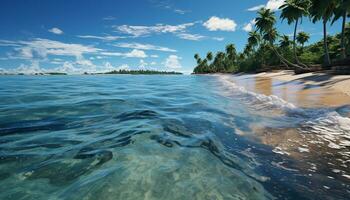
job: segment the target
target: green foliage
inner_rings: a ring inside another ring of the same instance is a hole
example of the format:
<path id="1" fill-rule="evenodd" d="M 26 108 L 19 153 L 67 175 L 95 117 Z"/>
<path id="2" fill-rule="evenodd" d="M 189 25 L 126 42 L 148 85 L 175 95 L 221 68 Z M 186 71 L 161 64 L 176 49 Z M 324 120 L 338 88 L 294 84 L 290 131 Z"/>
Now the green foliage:
<path id="1" fill-rule="evenodd" d="M 302 45 L 303 47 L 305 43 L 309 41 L 310 37 L 310 35 L 308 33 L 304 32 L 299 32 L 296 39 L 298 43 Z"/>
<path id="2" fill-rule="evenodd" d="M 114 71 L 103 73 L 106 74 L 124 74 L 141 75 L 180 75 L 183 73 L 173 71 L 169 72 L 170 71 L 165 71 L 147 70 L 114 70 Z"/>
<path id="3" fill-rule="evenodd" d="M 228 46 L 227 44 L 225 51 L 227 52 L 217 52 L 214 58 L 212 52 L 208 52 L 205 59 L 202 60 L 198 54 L 196 54 L 195 58 L 197 61 L 197 65 L 194 70 L 194 73 L 198 74 L 213 73 L 224 73 L 233 72 L 237 71 L 237 61 L 238 57 L 235 46 L 233 44 L 229 44 Z"/>
<path id="4" fill-rule="evenodd" d="M 273 66 L 284 66 L 296 68 L 301 67 L 308 67 L 307 65 L 321 64 L 325 62 L 328 63 L 331 61 L 342 59 L 350 55 L 350 23 L 345 25 L 346 19 L 350 17 L 350 0 L 286 0 L 281 7 L 281 19 L 286 20 L 288 24 L 295 23 L 293 41 L 286 35 L 280 36 L 275 26 L 276 22 L 276 18 L 273 11 L 264 8 L 258 11 L 255 21 L 256 30 L 252 31 L 248 33 L 248 40 L 243 52 L 237 53 L 234 45 L 230 44 L 226 46 L 225 52 L 217 52 L 214 57 L 212 52 L 208 52 L 205 59 L 201 59 L 198 54 L 194 55 L 198 66 L 194 69 L 194 73 L 217 73 L 240 72 L 254 72 L 263 69 L 267 69 Z M 305 32 L 301 32 L 297 33 L 298 22 L 305 16 L 310 18 L 313 22 L 322 21 L 324 28 L 324 39 L 312 44 L 305 46 L 310 39 L 310 35 Z M 343 20 L 342 33 L 334 36 L 328 36 L 325 25 L 330 21 L 334 22 L 340 19 Z M 291 63 L 295 60 L 297 64 Z M 275 44 L 277 40 L 279 44 Z"/>
<path id="5" fill-rule="evenodd" d="M 282 20 L 286 19 L 289 25 L 295 22 L 301 18 L 302 17 L 308 15 L 308 10 L 310 6 L 310 0 L 286 0 L 285 3 L 279 8 L 282 10 L 281 14 L 281 18 Z"/>

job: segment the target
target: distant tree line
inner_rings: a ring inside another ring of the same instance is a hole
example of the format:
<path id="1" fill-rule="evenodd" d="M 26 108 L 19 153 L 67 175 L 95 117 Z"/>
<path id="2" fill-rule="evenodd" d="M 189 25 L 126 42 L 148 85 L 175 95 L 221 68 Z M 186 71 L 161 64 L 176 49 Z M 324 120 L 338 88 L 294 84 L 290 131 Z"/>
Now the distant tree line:
<path id="1" fill-rule="evenodd" d="M 316 64 L 321 64 L 325 68 L 329 68 L 333 62 L 337 62 L 341 61 L 349 63 L 350 47 L 350 23 L 346 23 L 347 18 L 349 18 L 350 8 L 350 0 L 286 0 L 280 8 L 281 12 L 280 18 L 290 24 L 294 24 L 292 38 L 286 35 L 279 34 L 275 26 L 277 20 L 274 12 L 268 9 L 263 8 L 259 10 L 255 19 L 255 30 L 249 32 L 247 44 L 242 52 L 237 53 L 234 44 L 227 45 L 225 52 L 217 52 L 214 57 L 213 52 L 208 52 L 205 58 L 201 58 L 198 54 L 194 54 L 197 64 L 193 73 L 216 73 L 239 72 L 246 72 L 269 68 L 273 66 L 282 66 L 287 69 L 309 69 Z M 314 23 L 321 21 L 323 26 L 323 39 L 315 43 L 304 46 L 311 39 L 309 34 L 303 31 L 298 33 L 298 25 L 301 24 L 303 18 L 307 18 Z M 327 24 L 333 25 L 337 20 L 342 20 L 340 33 L 333 36 L 327 35 Z"/>
<path id="2" fill-rule="evenodd" d="M 148 70 L 129 70 L 121 69 L 119 70 L 114 70 L 110 72 L 102 73 L 105 74 L 124 74 L 143 75 L 180 75 L 183 73 L 172 71 L 166 71 Z"/>

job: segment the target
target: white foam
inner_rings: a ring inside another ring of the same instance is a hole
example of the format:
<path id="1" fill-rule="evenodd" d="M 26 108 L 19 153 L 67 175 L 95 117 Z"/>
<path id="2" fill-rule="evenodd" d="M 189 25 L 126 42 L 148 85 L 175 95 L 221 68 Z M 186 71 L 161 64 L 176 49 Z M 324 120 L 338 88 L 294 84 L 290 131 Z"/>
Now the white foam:
<path id="1" fill-rule="evenodd" d="M 222 75 L 218 76 L 219 80 L 225 85 L 244 94 L 249 95 L 249 97 L 253 97 L 254 99 L 258 101 L 254 103 L 261 103 L 261 104 L 266 106 L 275 108 L 280 109 L 295 110 L 299 110 L 295 105 L 289 102 L 288 102 L 277 96 L 273 95 L 268 96 L 263 94 L 259 94 L 254 92 L 249 91 L 243 87 L 238 85 L 233 82 L 231 77 L 229 76 L 225 76 Z"/>
<path id="2" fill-rule="evenodd" d="M 289 153 L 284 150 L 280 147 L 277 147 L 275 148 L 271 151 L 277 154 L 286 155 L 291 155 Z"/>
<path id="3" fill-rule="evenodd" d="M 303 124 L 303 128 L 301 130 L 306 133 L 314 133 L 316 136 L 325 141 L 328 142 L 328 147 L 335 149 L 342 149 L 350 147 L 350 118 L 340 116 L 337 112 L 333 111 L 321 116 L 309 120 Z"/>
<path id="4" fill-rule="evenodd" d="M 310 152 L 309 149 L 300 147 L 298 147 L 299 152 L 301 153 L 306 152 Z"/>
<path id="5" fill-rule="evenodd" d="M 320 140 L 309 141 L 311 143 L 323 144 L 325 141 L 329 148 L 336 149 L 347 149 L 350 145 L 350 118 L 342 116 L 332 108 L 314 109 L 306 109 L 300 108 L 291 103 L 286 101 L 279 97 L 273 95 L 269 96 L 252 92 L 234 83 L 232 76 L 219 75 L 218 78 L 224 85 L 232 89 L 241 92 L 238 94 L 248 95 L 245 103 L 252 104 L 257 108 L 262 108 L 268 111 L 270 109 L 280 109 L 288 114 L 294 116 L 296 120 L 300 121 L 301 126 L 300 131 L 305 134 L 314 133 Z M 274 153 L 287 154 L 285 151 L 278 147 L 274 149 Z M 299 152 L 308 152 L 309 150 L 305 148 L 299 148 Z"/>

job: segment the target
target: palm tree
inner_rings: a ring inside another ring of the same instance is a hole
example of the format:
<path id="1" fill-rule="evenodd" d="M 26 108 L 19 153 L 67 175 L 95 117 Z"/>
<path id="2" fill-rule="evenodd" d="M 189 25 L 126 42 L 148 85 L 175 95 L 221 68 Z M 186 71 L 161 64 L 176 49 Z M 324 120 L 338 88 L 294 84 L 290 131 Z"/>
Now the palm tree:
<path id="1" fill-rule="evenodd" d="M 208 52 L 206 57 L 209 62 L 212 61 L 213 57 L 213 56 L 212 52 Z"/>
<path id="2" fill-rule="evenodd" d="M 241 54 L 248 57 L 252 51 L 253 47 L 252 49 L 252 46 L 248 43 L 245 47 L 243 51 L 243 54 Z"/>
<path id="3" fill-rule="evenodd" d="M 331 61 L 329 53 L 327 37 L 327 22 L 331 20 L 332 17 L 337 6 L 337 1 L 339 0 L 312 0 L 312 4 L 310 8 L 310 13 L 313 23 L 315 23 L 320 20 L 322 20 L 323 26 L 323 31 L 324 55 L 325 63 L 327 66 L 331 65 Z"/>
<path id="4" fill-rule="evenodd" d="M 202 61 L 201 58 L 200 58 L 198 53 L 197 53 L 195 54 L 194 55 L 194 59 L 196 59 L 197 63 L 197 65 L 200 65 Z"/>
<path id="5" fill-rule="evenodd" d="M 259 33 L 255 30 L 256 31 L 252 31 L 248 33 L 248 44 L 252 47 L 254 48 L 259 45 L 261 38 Z"/>
<path id="6" fill-rule="evenodd" d="M 274 27 L 276 20 L 274 13 L 271 10 L 263 8 L 258 11 L 258 16 L 255 20 L 256 22 L 255 27 L 256 25 L 257 30 L 264 34 L 263 39 L 269 42 L 271 48 L 284 65 L 289 66 L 291 66 L 295 68 L 302 68 L 298 65 L 296 65 L 290 62 L 282 56 L 279 53 L 276 49 L 274 45 L 274 43 L 278 35 L 276 30 Z"/>
<path id="7" fill-rule="evenodd" d="M 350 51 L 350 23 L 346 23 L 348 24 L 345 26 L 345 31 L 344 36 L 345 34 L 346 42 L 347 42 L 346 45 L 347 49 L 346 47 L 347 52 L 346 52 L 348 56 L 350 54 L 349 49 Z"/>
<path id="8" fill-rule="evenodd" d="M 236 60 L 236 56 L 237 54 L 236 49 L 234 45 L 235 44 L 230 44 L 226 46 L 226 53 L 228 61 L 227 61 L 226 65 L 232 66 Z"/>
<path id="9" fill-rule="evenodd" d="M 273 12 L 269 9 L 268 9 L 263 8 L 258 11 L 258 16 L 255 20 L 256 24 L 255 25 L 257 29 L 260 33 L 265 33 L 270 31 L 274 26 L 276 22 L 276 19 Z"/>
<path id="10" fill-rule="evenodd" d="M 299 44 L 301 44 L 303 50 L 304 47 L 304 44 L 309 41 L 310 37 L 308 33 L 304 32 L 300 32 L 300 34 L 299 32 L 296 39 Z"/>
<path id="11" fill-rule="evenodd" d="M 279 8 L 282 10 L 280 18 L 282 18 L 282 21 L 286 19 L 289 25 L 293 23 L 295 23 L 293 39 L 293 45 L 294 57 L 297 64 L 302 66 L 307 67 L 307 66 L 301 63 L 298 58 L 297 54 L 296 45 L 297 29 L 299 21 L 304 16 L 308 15 L 308 10 L 310 6 L 310 0 L 286 0 L 285 3 Z"/>
<path id="12" fill-rule="evenodd" d="M 216 69 L 217 72 L 225 72 L 225 68 L 224 64 L 225 54 L 224 52 L 219 52 L 221 51 L 217 52 L 217 53 L 214 59 L 214 65 Z"/>
<path id="13" fill-rule="evenodd" d="M 208 70 L 212 72 L 216 71 L 215 70 L 214 71 L 213 66 L 211 62 L 213 59 L 213 53 L 212 52 L 208 52 L 206 56 L 207 61 L 211 64 L 208 64 Z"/>
<path id="14" fill-rule="evenodd" d="M 202 69 L 202 72 L 207 73 L 211 70 L 208 69 L 208 62 L 206 58 L 204 59 L 203 59 L 200 65 Z"/>
<path id="15" fill-rule="evenodd" d="M 341 49 L 341 54 L 343 59 L 347 58 L 346 57 L 346 43 L 345 38 L 346 20 L 347 16 L 350 12 L 350 0 L 340 0 L 340 3 L 339 1 L 336 8 L 334 11 L 334 17 L 332 23 L 332 24 L 340 18 L 342 18 L 342 24 L 341 41 L 341 45 L 340 43 Z"/>
<path id="16" fill-rule="evenodd" d="M 282 49 L 286 49 L 287 48 L 291 45 L 291 40 L 290 42 L 289 36 L 285 35 L 283 35 L 280 40 L 279 43 L 280 41 L 280 46 Z"/>

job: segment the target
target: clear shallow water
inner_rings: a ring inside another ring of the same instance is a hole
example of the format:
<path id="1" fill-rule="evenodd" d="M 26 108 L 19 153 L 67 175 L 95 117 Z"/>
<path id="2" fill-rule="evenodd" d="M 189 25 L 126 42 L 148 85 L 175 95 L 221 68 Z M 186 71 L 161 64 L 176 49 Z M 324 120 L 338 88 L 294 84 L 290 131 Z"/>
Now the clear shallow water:
<path id="1" fill-rule="evenodd" d="M 260 95 L 248 91 L 234 84 L 232 76 L 129 76 L 52 76 L 48 77 L 28 76 L 4 76 L 0 78 L 0 199 L 277 199 L 347 199 L 350 194 L 350 157 L 350 130 L 349 107 L 314 109 L 299 108 L 277 97 Z"/>

